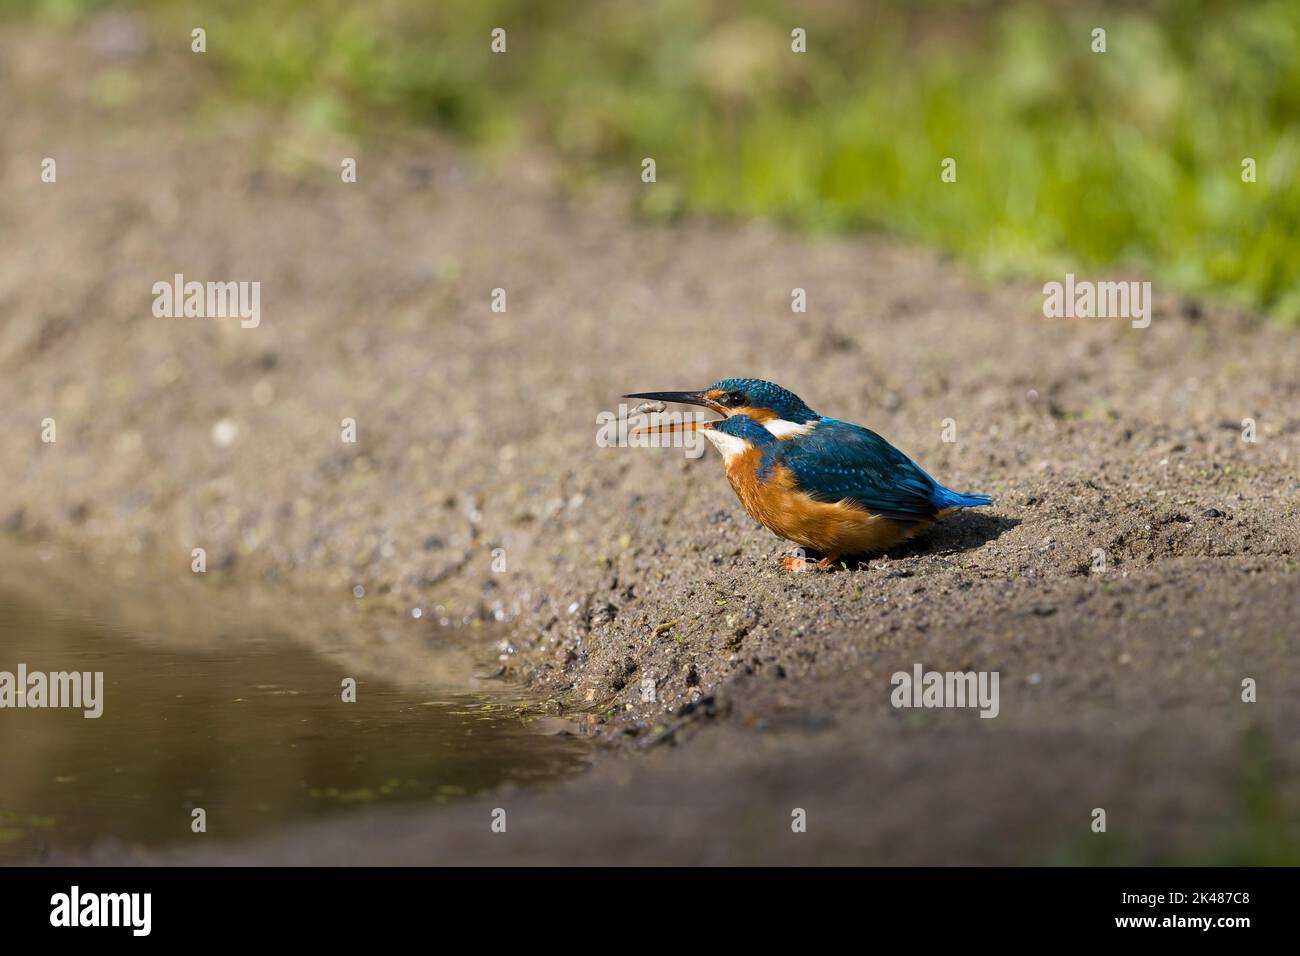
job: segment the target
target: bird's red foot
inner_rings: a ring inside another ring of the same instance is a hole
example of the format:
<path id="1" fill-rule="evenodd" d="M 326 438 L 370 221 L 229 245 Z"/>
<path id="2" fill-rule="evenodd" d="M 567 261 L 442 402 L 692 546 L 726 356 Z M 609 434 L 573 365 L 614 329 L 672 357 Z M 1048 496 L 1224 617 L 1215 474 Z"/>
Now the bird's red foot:
<path id="1" fill-rule="evenodd" d="M 781 569 L 793 573 L 805 572 L 815 569 L 824 571 L 833 567 L 839 556 L 835 554 L 831 554 L 814 563 L 802 555 L 784 556 L 781 560 Z"/>

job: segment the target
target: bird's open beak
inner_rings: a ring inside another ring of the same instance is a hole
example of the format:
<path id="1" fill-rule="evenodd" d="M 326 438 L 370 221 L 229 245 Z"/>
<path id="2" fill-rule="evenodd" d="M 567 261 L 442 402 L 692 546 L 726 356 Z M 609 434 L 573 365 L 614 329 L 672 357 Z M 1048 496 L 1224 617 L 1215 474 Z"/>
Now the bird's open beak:
<path id="1" fill-rule="evenodd" d="M 726 417 L 727 413 L 725 406 L 706 397 L 703 391 L 682 391 L 680 392 L 658 392 L 627 394 L 624 398 L 670 403 L 679 403 L 696 405 L 708 408 Z M 631 435 L 648 434 L 659 434 L 702 430 L 712 428 L 715 422 L 686 421 L 687 422 L 653 426 L 632 431 Z"/>
<path id="2" fill-rule="evenodd" d="M 705 396 L 705 391 L 683 391 L 681 392 L 658 392 L 629 394 L 622 397 L 647 401 L 655 401 L 669 403 L 680 403 L 696 405 L 706 407 L 726 417 L 727 413 L 725 406 Z"/>

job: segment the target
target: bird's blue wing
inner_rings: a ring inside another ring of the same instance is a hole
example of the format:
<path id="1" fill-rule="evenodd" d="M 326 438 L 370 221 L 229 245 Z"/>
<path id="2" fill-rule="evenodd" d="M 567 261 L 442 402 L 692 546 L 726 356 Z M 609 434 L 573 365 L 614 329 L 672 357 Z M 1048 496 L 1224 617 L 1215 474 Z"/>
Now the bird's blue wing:
<path id="1" fill-rule="evenodd" d="M 935 501 L 937 484 L 904 454 L 871 430 L 858 425 L 831 419 L 822 419 L 811 433 L 782 441 L 777 460 L 790 469 L 801 488 L 817 500 L 832 503 L 847 499 L 870 511 L 904 522 L 912 522 L 934 517 L 940 509 Z"/>

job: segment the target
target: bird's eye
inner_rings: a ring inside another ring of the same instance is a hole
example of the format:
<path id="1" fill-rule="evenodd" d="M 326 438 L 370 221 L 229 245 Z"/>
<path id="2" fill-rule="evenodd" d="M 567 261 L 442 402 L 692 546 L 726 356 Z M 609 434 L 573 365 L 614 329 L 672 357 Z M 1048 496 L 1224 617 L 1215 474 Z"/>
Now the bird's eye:
<path id="1" fill-rule="evenodd" d="M 739 407 L 745 405 L 745 397 L 743 393 L 737 392 L 730 392 L 726 398 L 726 404 L 732 407 Z"/>

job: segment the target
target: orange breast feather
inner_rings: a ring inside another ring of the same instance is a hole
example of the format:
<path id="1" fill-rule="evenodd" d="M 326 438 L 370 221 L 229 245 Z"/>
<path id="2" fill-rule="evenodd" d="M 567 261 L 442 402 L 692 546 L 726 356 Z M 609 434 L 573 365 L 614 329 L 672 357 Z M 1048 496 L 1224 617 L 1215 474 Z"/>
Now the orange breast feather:
<path id="1" fill-rule="evenodd" d="M 727 476 L 744 508 L 756 520 L 779 536 L 811 549 L 832 554 L 855 554 L 887 550 L 929 525 L 930 521 L 907 525 L 873 514 L 846 500 L 833 503 L 819 502 L 797 489 L 793 473 L 778 462 L 766 481 L 759 481 L 757 473 L 761 455 L 759 449 L 751 449 L 731 459 L 726 466 Z"/>

